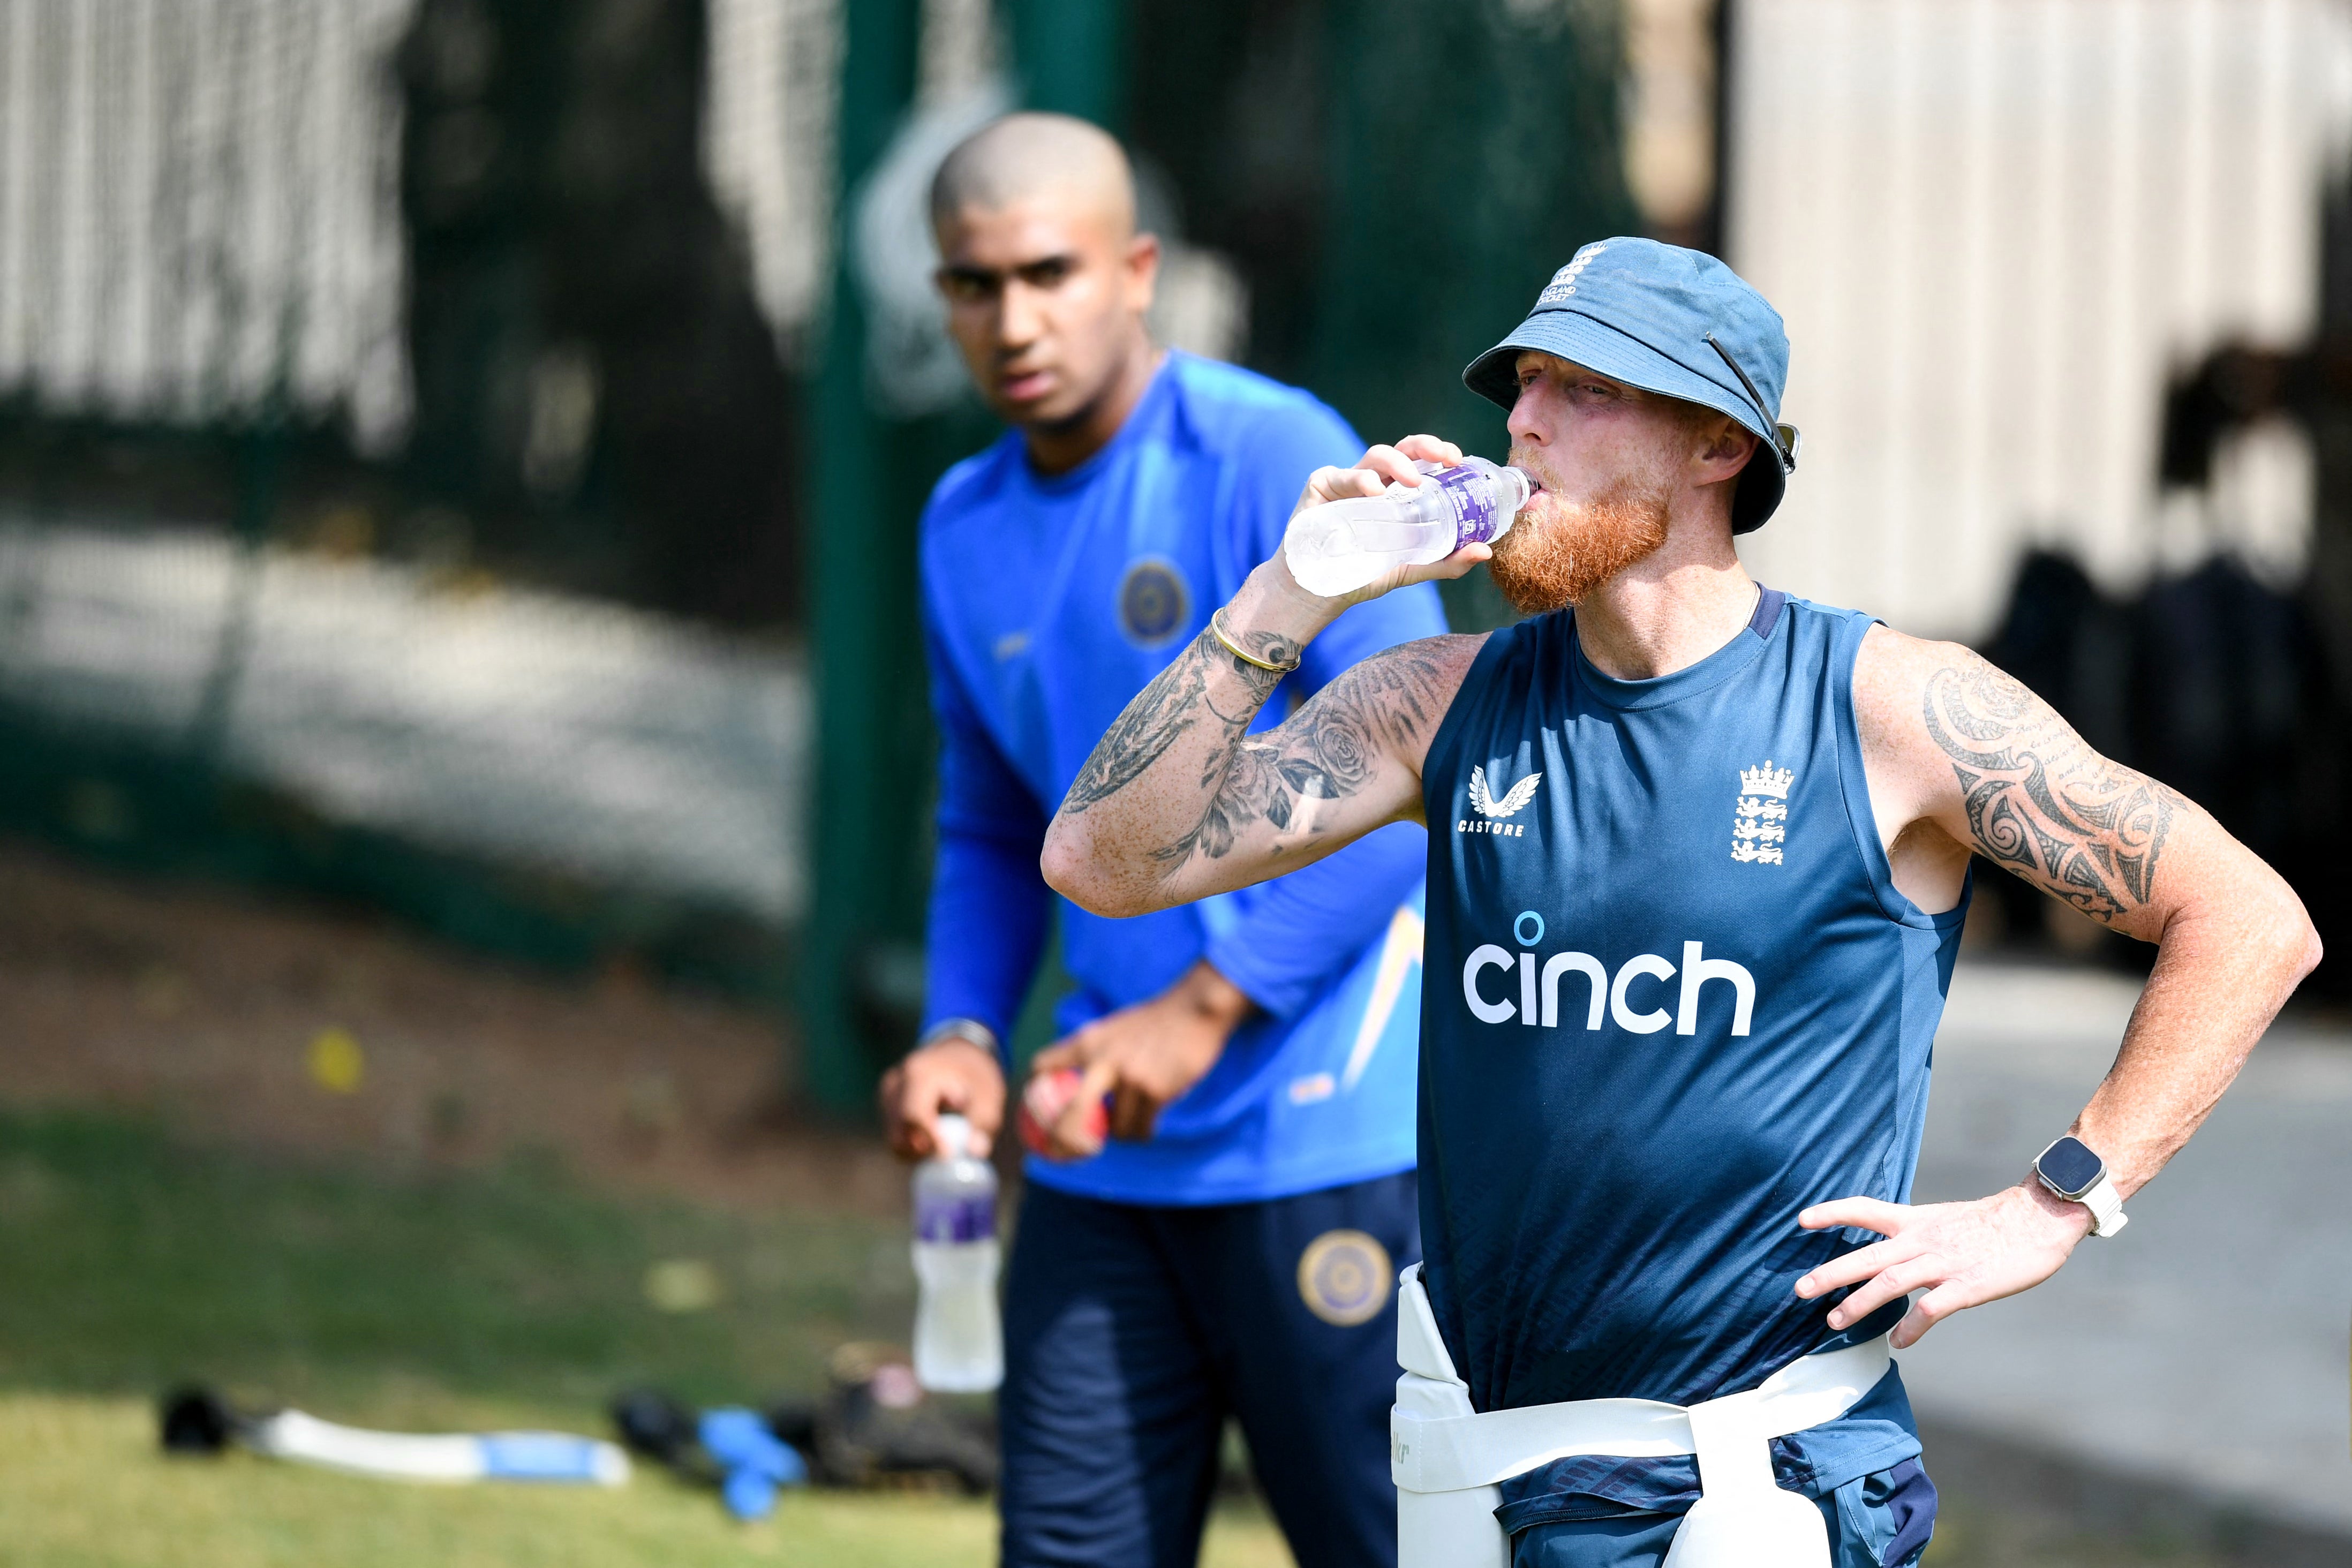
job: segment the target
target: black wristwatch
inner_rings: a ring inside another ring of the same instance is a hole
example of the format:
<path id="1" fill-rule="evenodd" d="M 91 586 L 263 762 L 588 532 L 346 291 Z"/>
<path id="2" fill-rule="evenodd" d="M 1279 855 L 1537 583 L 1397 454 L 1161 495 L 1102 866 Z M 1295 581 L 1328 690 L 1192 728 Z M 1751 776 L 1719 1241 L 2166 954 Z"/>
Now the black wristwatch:
<path id="1" fill-rule="evenodd" d="M 2044 1188 L 2063 1200 L 2081 1203 L 2091 1211 L 2095 1223 L 2092 1234 L 2104 1238 L 2116 1235 L 2129 1222 L 2122 1208 L 2122 1200 L 2110 1177 L 2103 1159 L 2079 1140 L 2068 1134 L 2053 1142 L 2036 1158 L 2032 1171 Z"/>

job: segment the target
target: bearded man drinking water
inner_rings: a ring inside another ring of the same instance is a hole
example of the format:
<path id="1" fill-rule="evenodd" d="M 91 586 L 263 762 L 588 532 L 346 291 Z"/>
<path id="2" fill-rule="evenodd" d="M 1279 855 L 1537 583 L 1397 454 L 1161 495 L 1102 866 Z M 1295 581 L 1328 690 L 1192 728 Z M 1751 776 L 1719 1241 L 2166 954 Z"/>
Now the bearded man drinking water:
<path id="1" fill-rule="evenodd" d="M 1044 849 L 1048 881 L 1098 913 L 1132 917 L 1289 871 L 1400 819 L 1431 827 L 1419 1120 L 1424 1265 L 1404 1278 L 1391 1460 L 1405 1565 L 1903 1565 L 1925 1550 L 1935 1510 L 1914 1422 L 1890 1356 L 1949 1315 L 2045 1280 L 2087 1235 L 2116 1236 L 2127 1201 L 2187 1142 L 2319 951 L 2313 927 L 2285 882 L 2184 797 L 2095 753 L 2038 697 L 1975 655 L 1758 585 L 1733 542 L 1769 518 L 1797 462 L 1795 432 L 1777 423 L 1789 349 L 1778 313 L 1712 258 L 1641 239 L 1611 239 L 1584 248 L 1465 382 L 1507 410 L 1513 458 L 1538 491 L 1490 555 L 1496 582 L 1531 619 L 1485 637 L 1435 637 L 1363 659 L 1273 731 L 1250 731 L 1266 694 L 1346 605 L 1490 559 L 1479 544 L 1339 600 L 1311 596 L 1270 559 L 1110 729 L 1061 805 Z M 1961 928 L 1974 853 L 2159 952 L 2112 1069 L 2017 1184 L 1973 1202 L 1910 1206 L 1930 1051 Z M 1299 507 L 1419 481 L 1412 460 L 1456 461 L 1453 446 L 1420 436 L 1312 477 Z"/>

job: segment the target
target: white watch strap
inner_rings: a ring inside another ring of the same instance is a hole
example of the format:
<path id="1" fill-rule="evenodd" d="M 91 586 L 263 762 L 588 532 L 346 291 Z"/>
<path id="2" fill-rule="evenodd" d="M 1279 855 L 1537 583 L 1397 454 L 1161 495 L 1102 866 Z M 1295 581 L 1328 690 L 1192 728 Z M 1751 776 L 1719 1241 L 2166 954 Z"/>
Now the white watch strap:
<path id="1" fill-rule="evenodd" d="M 2104 1238 L 2114 1237 L 2128 1224 L 2128 1218 L 2122 1210 L 2122 1199 L 2111 1178 L 2103 1174 L 2100 1179 L 2080 1200 L 2092 1213 L 2095 1222 L 2093 1235 Z"/>

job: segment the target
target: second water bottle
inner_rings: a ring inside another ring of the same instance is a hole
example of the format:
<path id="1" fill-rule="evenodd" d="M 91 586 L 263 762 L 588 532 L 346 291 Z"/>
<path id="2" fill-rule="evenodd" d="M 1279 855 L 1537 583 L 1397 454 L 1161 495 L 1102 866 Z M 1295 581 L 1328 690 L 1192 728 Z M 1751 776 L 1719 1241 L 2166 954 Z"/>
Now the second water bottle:
<path id="1" fill-rule="evenodd" d="M 997 1179 L 990 1164 L 968 1153 L 970 1127 L 963 1116 L 944 1114 L 937 1119 L 941 1152 L 917 1167 L 913 1182 L 916 1234 L 912 1253 L 919 1288 L 913 1349 L 915 1376 L 923 1388 L 944 1393 L 980 1393 L 996 1389 L 1003 1377 L 1002 1331 L 997 1293 L 1000 1257 L 996 1231 Z"/>

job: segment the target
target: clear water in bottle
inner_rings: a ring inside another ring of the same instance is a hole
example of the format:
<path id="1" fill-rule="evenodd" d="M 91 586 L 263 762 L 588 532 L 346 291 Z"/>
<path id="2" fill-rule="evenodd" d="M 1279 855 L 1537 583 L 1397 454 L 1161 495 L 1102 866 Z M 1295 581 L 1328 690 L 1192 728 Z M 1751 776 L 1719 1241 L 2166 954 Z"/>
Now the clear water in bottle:
<path id="1" fill-rule="evenodd" d="M 1283 552 L 1294 578 L 1309 592 L 1330 598 L 1360 589 L 1399 564 L 1433 564 L 1469 542 L 1491 542 L 1505 534 L 1533 492 L 1532 483 L 1522 471 L 1471 456 L 1454 467 L 1415 462 L 1425 481 L 1412 489 L 1392 482 L 1380 496 L 1350 498 L 1315 506 L 1296 515 L 1286 530 Z"/>
<path id="2" fill-rule="evenodd" d="M 997 1289 L 1000 1254 L 996 1233 L 997 1179 L 991 1165 L 968 1154 L 969 1123 L 961 1116 L 941 1115 L 938 1126 L 944 1152 L 919 1166 L 912 1180 L 916 1231 L 912 1257 L 919 1285 L 913 1348 L 914 1369 L 920 1385 L 934 1392 L 977 1393 L 995 1390 L 1003 1377 L 1003 1343 Z"/>

